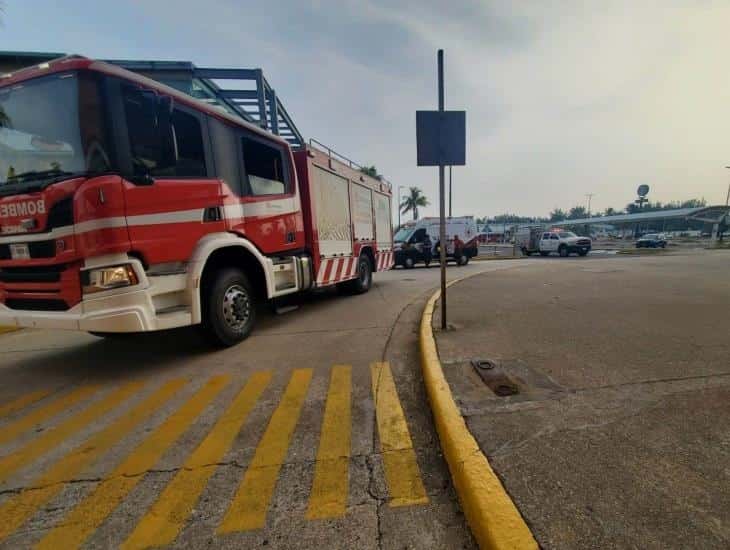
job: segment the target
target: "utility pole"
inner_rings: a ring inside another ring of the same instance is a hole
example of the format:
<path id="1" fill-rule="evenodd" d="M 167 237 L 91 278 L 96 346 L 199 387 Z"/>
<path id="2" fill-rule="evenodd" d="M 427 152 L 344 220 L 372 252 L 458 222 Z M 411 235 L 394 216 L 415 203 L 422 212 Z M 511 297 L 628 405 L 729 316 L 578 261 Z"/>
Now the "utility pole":
<path id="1" fill-rule="evenodd" d="M 592 197 L 595 195 L 592 193 L 590 193 L 585 195 L 588 199 L 587 214 L 589 215 L 586 217 L 591 217 L 591 203 Z"/>
<path id="2" fill-rule="evenodd" d="M 726 198 L 725 206 L 729 206 L 730 204 L 730 184 L 728 184 L 728 190 Z M 730 170 L 730 166 L 726 166 L 725 168 Z"/>
<path id="3" fill-rule="evenodd" d="M 449 218 L 453 217 L 452 216 L 452 167 L 453 166 L 449 165 Z"/>

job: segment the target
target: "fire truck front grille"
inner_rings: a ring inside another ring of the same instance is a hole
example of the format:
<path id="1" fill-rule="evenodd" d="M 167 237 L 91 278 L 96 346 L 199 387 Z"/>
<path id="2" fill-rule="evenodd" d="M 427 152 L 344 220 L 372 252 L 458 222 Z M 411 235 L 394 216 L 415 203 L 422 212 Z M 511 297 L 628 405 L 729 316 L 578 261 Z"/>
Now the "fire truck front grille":
<path id="1" fill-rule="evenodd" d="M 45 258 L 54 258 L 56 251 L 56 243 L 52 240 L 45 241 L 41 241 L 28 243 L 29 254 L 32 259 Z M 7 260 L 11 259 L 10 248 L 8 244 L 2 244 L 0 247 L 0 260 Z"/>
<path id="2" fill-rule="evenodd" d="M 62 265 L 31 267 L 8 267 L 0 268 L 0 282 L 7 283 L 49 283 L 60 282 L 61 278 L 61 273 L 66 269 L 66 265 Z"/>
<path id="3" fill-rule="evenodd" d="M 63 300 L 53 299 L 21 299 L 11 298 L 6 300 L 5 305 L 9 308 L 13 310 L 40 311 L 65 311 L 69 309 L 69 306 Z"/>
<path id="4" fill-rule="evenodd" d="M 6 307 L 15 310 L 42 311 L 65 311 L 73 307 L 82 300 L 81 292 L 80 271 L 82 262 L 77 263 L 40 266 L 24 266 L 4 267 L 0 268 L 0 296 Z"/>

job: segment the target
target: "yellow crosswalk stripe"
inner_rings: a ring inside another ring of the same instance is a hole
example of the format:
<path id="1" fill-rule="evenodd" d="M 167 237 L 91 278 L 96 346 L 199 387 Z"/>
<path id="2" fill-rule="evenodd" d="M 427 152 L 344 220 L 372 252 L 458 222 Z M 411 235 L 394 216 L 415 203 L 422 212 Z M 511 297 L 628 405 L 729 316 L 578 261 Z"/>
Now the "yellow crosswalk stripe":
<path id="1" fill-rule="evenodd" d="M 8 424 L 0 429 L 0 445 L 10 441 L 25 432 L 32 429 L 38 424 L 64 411 L 78 402 L 86 398 L 99 388 L 98 386 L 90 385 L 77 388 L 73 391 L 63 395 L 43 407 L 36 410 L 23 417 Z"/>
<path id="2" fill-rule="evenodd" d="M 0 541 L 10 535 L 39 509 L 64 488 L 63 482 L 77 475 L 130 432 L 136 425 L 162 406 L 166 402 L 185 384 L 186 380 L 171 380 L 119 418 L 106 428 L 95 434 L 57 462 L 44 473 L 32 482 L 32 488 L 23 491 L 0 504 Z M 126 387 L 141 386 L 137 384 L 127 384 Z M 124 395 L 117 391 L 117 397 Z"/>
<path id="3" fill-rule="evenodd" d="M 145 548 L 163 546 L 173 542 L 183 527 L 219 462 L 230 448 L 252 409 L 271 380 L 271 372 L 267 371 L 254 374 L 203 441 L 188 459 L 182 468 L 168 485 L 158 499 L 122 546 L 126 549 Z"/>
<path id="4" fill-rule="evenodd" d="M 143 478 L 143 474 L 157 463 L 169 447 L 187 430 L 190 425 L 230 381 L 230 376 L 216 376 L 209 379 L 207 383 L 180 408 L 153 432 L 110 475 L 63 520 L 61 524 L 45 536 L 36 548 L 47 550 L 79 548 L 93 532 L 117 507 L 139 482 Z"/>
<path id="5" fill-rule="evenodd" d="M 319 519 L 343 516 L 346 511 L 349 492 L 349 465 L 351 450 L 351 366 L 333 366 L 326 403 L 315 470 L 315 475 L 306 515 L 307 519 Z"/>
<path id="6" fill-rule="evenodd" d="M 95 402 L 85 409 L 54 428 L 45 432 L 39 437 L 33 440 L 19 450 L 0 459 L 0 481 L 4 481 L 17 469 L 27 466 L 41 456 L 91 423 L 97 420 L 142 387 L 143 383 L 136 381 L 124 385 L 109 395 Z"/>
<path id="7" fill-rule="evenodd" d="M 280 469 L 286 456 L 312 376 L 313 369 L 295 369 L 282 398 L 270 421 L 232 502 L 217 532 L 222 533 L 255 529 L 264 527 L 267 511 Z"/>
<path id="8" fill-rule="evenodd" d="M 371 375 L 376 417 L 386 479 L 391 499 L 388 504 L 393 507 L 428 503 L 428 498 L 423 484 L 405 417 L 403 412 L 389 364 L 385 362 L 371 364 Z"/>
<path id="9" fill-rule="evenodd" d="M 50 394 L 50 390 L 40 390 L 26 394 L 12 401 L 0 406 L 0 418 L 4 417 L 24 408 L 25 407 L 42 399 Z"/>

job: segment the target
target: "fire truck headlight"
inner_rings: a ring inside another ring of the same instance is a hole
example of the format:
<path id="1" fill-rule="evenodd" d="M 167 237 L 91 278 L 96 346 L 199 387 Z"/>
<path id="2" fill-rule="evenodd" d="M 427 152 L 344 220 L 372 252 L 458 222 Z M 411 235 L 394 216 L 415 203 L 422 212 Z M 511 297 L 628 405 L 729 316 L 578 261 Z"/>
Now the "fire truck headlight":
<path id="1" fill-rule="evenodd" d="M 122 265 L 89 270 L 82 272 L 82 289 L 84 294 L 89 294 L 123 287 L 137 285 L 138 279 L 131 264 Z"/>

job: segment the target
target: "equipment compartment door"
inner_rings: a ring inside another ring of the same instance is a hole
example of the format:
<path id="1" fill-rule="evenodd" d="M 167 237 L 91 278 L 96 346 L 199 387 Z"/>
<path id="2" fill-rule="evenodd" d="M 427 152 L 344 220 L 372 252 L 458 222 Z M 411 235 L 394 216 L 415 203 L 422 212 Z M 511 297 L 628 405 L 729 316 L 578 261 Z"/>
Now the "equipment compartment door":
<path id="1" fill-rule="evenodd" d="M 353 184 L 352 189 L 352 210 L 354 233 L 355 241 L 361 242 L 364 241 L 372 241 L 374 236 L 373 217 L 372 198 L 370 190 L 358 184 Z"/>
<path id="2" fill-rule="evenodd" d="M 390 198 L 374 191 L 373 195 L 375 208 L 376 232 L 377 245 L 378 251 L 386 251 L 392 249 L 393 235 L 391 225 L 391 211 Z"/>
<path id="3" fill-rule="evenodd" d="M 348 180 L 313 164 L 311 173 L 312 187 L 312 199 L 316 220 L 320 255 L 327 257 L 353 254 L 353 243 L 349 202 Z"/>

